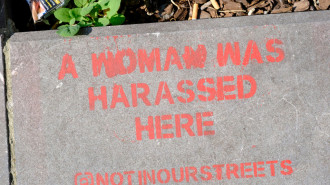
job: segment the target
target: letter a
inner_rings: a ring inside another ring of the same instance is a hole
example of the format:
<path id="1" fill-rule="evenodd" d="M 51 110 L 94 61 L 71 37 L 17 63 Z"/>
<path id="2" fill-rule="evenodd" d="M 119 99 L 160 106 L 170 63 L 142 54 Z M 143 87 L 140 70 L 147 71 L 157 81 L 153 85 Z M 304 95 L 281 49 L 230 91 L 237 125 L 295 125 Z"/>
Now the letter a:
<path id="1" fill-rule="evenodd" d="M 58 79 L 61 80 L 64 78 L 67 73 L 70 73 L 71 74 L 73 78 L 78 78 L 78 75 L 76 71 L 75 65 L 72 59 L 72 56 L 67 53 L 63 56 L 61 69 L 58 75 Z"/>

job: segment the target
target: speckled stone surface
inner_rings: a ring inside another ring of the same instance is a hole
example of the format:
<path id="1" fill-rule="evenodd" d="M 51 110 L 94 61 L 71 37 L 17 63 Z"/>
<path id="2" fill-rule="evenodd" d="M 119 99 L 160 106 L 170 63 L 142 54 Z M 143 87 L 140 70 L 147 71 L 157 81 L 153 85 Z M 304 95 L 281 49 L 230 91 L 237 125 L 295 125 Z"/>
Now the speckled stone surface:
<path id="1" fill-rule="evenodd" d="M 329 184 L 329 150 L 330 94 L 329 11 L 314 12 L 166 23 L 96 28 L 85 30 L 85 35 L 69 38 L 61 38 L 52 31 L 15 34 L 9 41 L 11 79 L 17 179 L 18 185 L 62 184 L 114 184 L 199 184 Z M 159 57 L 160 64 L 143 68 L 143 64 L 153 61 L 157 61 Z M 228 61 L 221 51 L 221 45 L 229 57 Z M 139 120 L 144 126 L 149 123 L 150 127 L 137 127 Z M 141 141 L 137 128 L 142 128 Z M 203 61 L 205 66 L 199 68 Z"/>

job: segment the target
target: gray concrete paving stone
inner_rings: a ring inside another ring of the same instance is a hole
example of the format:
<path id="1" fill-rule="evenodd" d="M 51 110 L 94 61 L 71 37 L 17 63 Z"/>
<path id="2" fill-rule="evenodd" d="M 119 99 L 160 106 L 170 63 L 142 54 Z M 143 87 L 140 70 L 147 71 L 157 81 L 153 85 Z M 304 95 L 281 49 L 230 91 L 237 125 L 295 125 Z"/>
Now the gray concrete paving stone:
<path id="1" fill-rule="evenodd" d="M 330 95 L 329 38 L 330 26 L 329 11 L 314 12 L 181 22 L 109 27 L 88 29 L 89 34 L 72 38 L 60 38 L 53 31 L 15 34 L 9 41 L 10 75 L 12 89 L 13 121 L 15 133 L 15 148 L 17 184 L 62 184 L 188 184 L 329 184 L 329 99 Z"/>

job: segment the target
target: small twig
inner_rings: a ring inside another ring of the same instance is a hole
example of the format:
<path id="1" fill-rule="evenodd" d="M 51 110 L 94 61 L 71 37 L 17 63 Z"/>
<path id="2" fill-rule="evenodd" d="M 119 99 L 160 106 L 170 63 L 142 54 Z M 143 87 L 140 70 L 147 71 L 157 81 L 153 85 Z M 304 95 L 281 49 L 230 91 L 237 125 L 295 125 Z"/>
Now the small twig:
<path id="1" fill-rule="evenodd" d="M 203 10 L 210 6 L 212 3 L 213 2 L 210 1 L 206 2 L 206 3 L 202 5 L 200 9 Z M 188 0 L 188 2 L 189 2 L 189 1 Z"/>
<path id="2" fill-rule="evenodd" d="M 253 8 L 249 10 L 248 15 L 248 16 L 252 15 L 255 10 L 255 8 Z"/>
<path id="3" fill-rule="evenodd" d="M 188 0 L 189 8 L 189 16 L 188 20 L 189 20 L 193 19 L 191 17 L 192 15 L 192 11 L 193 7 L 191 5 L 190 0 Z"/>
<path id="4" fill-rule="evenodd" d="M 175 3 L 174 0 L 171 0 L 172 4 L 175 5 L 179 10 L 180 8 L 180 6 Z"/>
<path id="5" fill-rule="evenodd" d="M 190 0 L 188 0 L 189 7 L 191 8 L 192 6 L 191 5 Z"/>
<path id="6" fill-rule="evenodd" d="M 211 2 L 213 6 L 216 10 L 220 9 L 220 7 L 216 0 L 211 0 Z"/>
<path id="7" fill-rule="evenodd" d="M 59 21 L 58 21 L 50 28 L 53 30 L 57 28 L 59 24 Z"/>

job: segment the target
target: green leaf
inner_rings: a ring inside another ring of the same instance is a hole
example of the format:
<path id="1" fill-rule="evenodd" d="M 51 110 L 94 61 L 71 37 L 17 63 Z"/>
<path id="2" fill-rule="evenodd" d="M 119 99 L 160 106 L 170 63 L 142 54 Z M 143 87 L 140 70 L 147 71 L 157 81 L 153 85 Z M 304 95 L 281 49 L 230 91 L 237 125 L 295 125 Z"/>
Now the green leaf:
<path id="1" fill-rule="evenodd" d="M 70 10 L 69 13 L 71 17 L 71 18 L 75 18 L 77 21 L 81 21 L 82 18 L 81 13 L 82 8 L 74 8 Z"/>
<path id="2" fill-rule="evenodd" d="M 87 27 L 92 26 L 92 23 L 83 21 L 82 21 L 77 24 L 81 27 Z"/>
<path id="3" fill-rule="evenodd" d="M 109 19 L 108 19 L 105 17 L 97 19 L 96 23 L 95 21 L 95 26 L 105 26 L 109 25 L 110 22 Z"/>
<path id="4" fill-rule="evenodd" d="M 96 18 L 98 17 L 99 11 L 101 11 L 101 9 L 100 5 L 96 4 L 94 4 L 94 6 L 90 13 L 89 14 L 91 17 Z"/>
<path id="5" fill-rule="evenodd" d="M 70 10 L 69 8 L 59 8 L 61 9 L 57 9 L 54 13 L 55 17 L 62 22 L 69 22 L 71 19 L 70 12 L 69 14 Z"/>
<path id="6" fill-rule="evenodd" d="M 80 28 L 80 26 L 78 25 L 63 25 L 59 27 L 58 26 L 58 31 L 56 33 L 64 37 L 68 37 L 73 36 L 77 34 Z"/>
<path id="7" fill-rule="evenodd" d="M 125 16 L 121 14 L 116 14 L 112 16 L 110 20 L 110 23 L 113 25 L 120 25 L 124 23 L 125 21 Z"/>
<path id="8" fill-rule="evenodd" d="M 74 0 L 74 4 L 78 7 L 82 7 L 86 5 L 88 2 L 88 0 Z"/>
<path id="9" fill-rule="evenodd" d="M 89 6 L 82 8 L 81 13 L 80 11 L 81 16 L 84 16 L 90 13 L 94 7 L 93 5 L 89 5 Z"/>
<path id="10" fill-rule="evenodd" d="M 72 18 L 69 23 L 71 25 L 73 25 L 75 22 L 76 21 L 75 18 Z"/>
<path id="11" fill-rule="evenodd" d="M 121 0 L 110 0 L 110 4 L 109 2 L 110 7 L 110 11 L 108 12 L 107 13 L 107 17 L 110 18 L 114 15 L 117 14 L 117 10 L 118 11 L 120 6 Z"/>
<path id="12" fill-rule="evenodd" d="M 101 7 L 102 10 L 107 9 L 111 8 L 110 7 L 109 4 L 110 0 L 100 0 L 98 3 Z"/>

